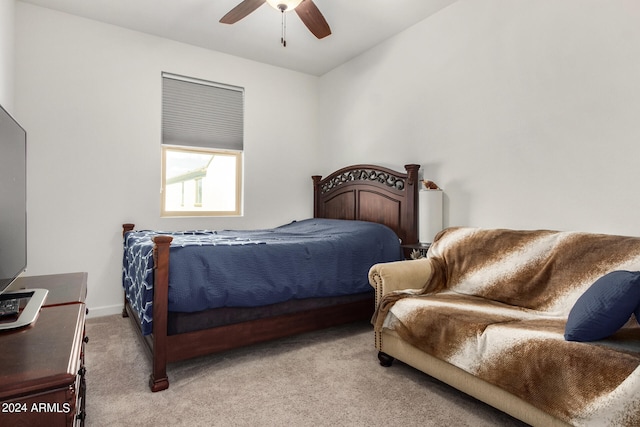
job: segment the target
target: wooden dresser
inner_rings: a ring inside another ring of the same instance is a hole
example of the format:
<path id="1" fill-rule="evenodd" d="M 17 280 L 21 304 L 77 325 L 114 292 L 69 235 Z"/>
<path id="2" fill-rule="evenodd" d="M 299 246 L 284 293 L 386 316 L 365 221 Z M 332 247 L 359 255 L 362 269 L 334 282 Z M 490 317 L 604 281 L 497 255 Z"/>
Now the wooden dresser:
<path id="1" fill-rule="evenodd" d="M 88 340 L 85 333 L 87 273 L 70 273 L 53 275 L 25 277 L 18 279 L 12 286 L 13 291 L 24 288 L 48 288 L 49 293 L 37 320 L 30 326 L 15 330 L 0 332 L 0 426 L 83 426 L 85 415 L 85 396 L 86 392 L 84 358 L 84 345 Z"/>

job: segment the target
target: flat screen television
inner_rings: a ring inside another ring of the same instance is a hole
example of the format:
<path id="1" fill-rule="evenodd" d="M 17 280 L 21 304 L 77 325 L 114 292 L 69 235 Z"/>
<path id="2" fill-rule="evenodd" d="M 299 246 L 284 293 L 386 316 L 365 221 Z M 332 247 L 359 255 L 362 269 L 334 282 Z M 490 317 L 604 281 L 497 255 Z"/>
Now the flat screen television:
<path id="1" fill-rule="evenodd" d="M 30 289 L 8 290 L 14 281 L 25 271 L 27 264 L 27 157 L 26 152 L 27 136 L 26 132 L 4 108 L 0 105 L 0 304 L 4 304 L 8 301 L 18 305 L 17 312 L 12 315 L 4 313 L 0 320 L 0 330 L 25 326 L 35 321 L 46 296 L 46 290 L 36 289 Z"/>

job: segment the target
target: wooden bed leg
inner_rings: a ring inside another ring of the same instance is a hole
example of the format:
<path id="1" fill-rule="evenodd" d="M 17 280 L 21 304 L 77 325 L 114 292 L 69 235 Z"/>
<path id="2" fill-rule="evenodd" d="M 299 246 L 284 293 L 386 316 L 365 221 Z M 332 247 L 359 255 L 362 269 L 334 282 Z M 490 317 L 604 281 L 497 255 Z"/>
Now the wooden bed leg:
<path id="1" fill-rule="evenodd" d="M 169 263 L 170 244 L 173 238 L 169 236 L 158 236 L 153 239 L 155 244 L 153 253 L 154 261 L 154 285 L 153 308 L 153 332 L 152 337 L 153 341 L 152 356 L 152 372 L 149 383 L 152 393 L 169 388 L 169 383 L 166 371 L 167 359 L 167 333 L 168 299 Z"/>
<path id="2" fill-rule="evenodd" d="M 127 291 L 123 292 L 123 302 L 122 317 L 124 318 L 128 318 L 129 316 L 129 314 L 127 310 L 128 301 L 127 300 L 126 292 Z"/>
<path id="3" fill-rule="evenodd" d="M 165 375 L 165 377 L 155 381 L 153 373 L 152 375 L 151 373 L 149 380 L 149 386 L 152 392 L 158 392 L 163 390 L 168 389 L 169 385 L 168 377 Z"/>
<path id="4" fill-rule="evenodd" d="M 381 366 L 388 367 L 392 366 L 392 364 L 395 359 L 391 356 L 385 353 L 380 351 L 379 353 L 378 351 L 378 358 Z"/>

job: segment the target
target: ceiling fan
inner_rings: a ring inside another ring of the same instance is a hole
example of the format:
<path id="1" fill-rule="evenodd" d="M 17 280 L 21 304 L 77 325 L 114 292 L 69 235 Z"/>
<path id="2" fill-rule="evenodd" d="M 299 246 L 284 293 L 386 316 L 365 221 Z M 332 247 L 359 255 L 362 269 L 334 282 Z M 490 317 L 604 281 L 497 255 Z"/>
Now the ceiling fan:
<path id="1" fill-rule="evenodd" d="M 220 19 L 220 23 L 233 24 L 244 18 L 265 3 L 269 3 L 273 7 L 282 12 L 282 34 L 281 43 L 286 46 L 285 34 L 286 24 L 286 12 L 294 10 L 306 27 L 319 39 L 329 36 L 331 34 L 331 30 L 323 15 L 312 0 L 244 0 L 235 7 Z"/>

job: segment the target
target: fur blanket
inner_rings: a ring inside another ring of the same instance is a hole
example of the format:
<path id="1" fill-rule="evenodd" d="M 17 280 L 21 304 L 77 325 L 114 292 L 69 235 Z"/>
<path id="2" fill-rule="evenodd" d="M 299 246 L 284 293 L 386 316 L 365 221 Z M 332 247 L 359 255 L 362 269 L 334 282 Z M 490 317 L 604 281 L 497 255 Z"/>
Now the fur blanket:
<path id="1" fill-rule="evenodd" d="M 393 292 L 383 297 L 374 318 L 376 330 L 389 329 L 414 346 L 506 390 L 539 408 L 573 425 L 609 425 L 640 426 L 640 327 L 633 315 L 622 329 L 607 339 L 589 343 L 570 342 L 563 339 L 567 317 L 577 299 L 601 276 L 615 270 L 640 271 L 640 238 L 569 232 L 540 231 L 488 230 L 469 228 L 449 228 L 438 235 L 428 254 L 434 272 L 421 290 Z"/>

